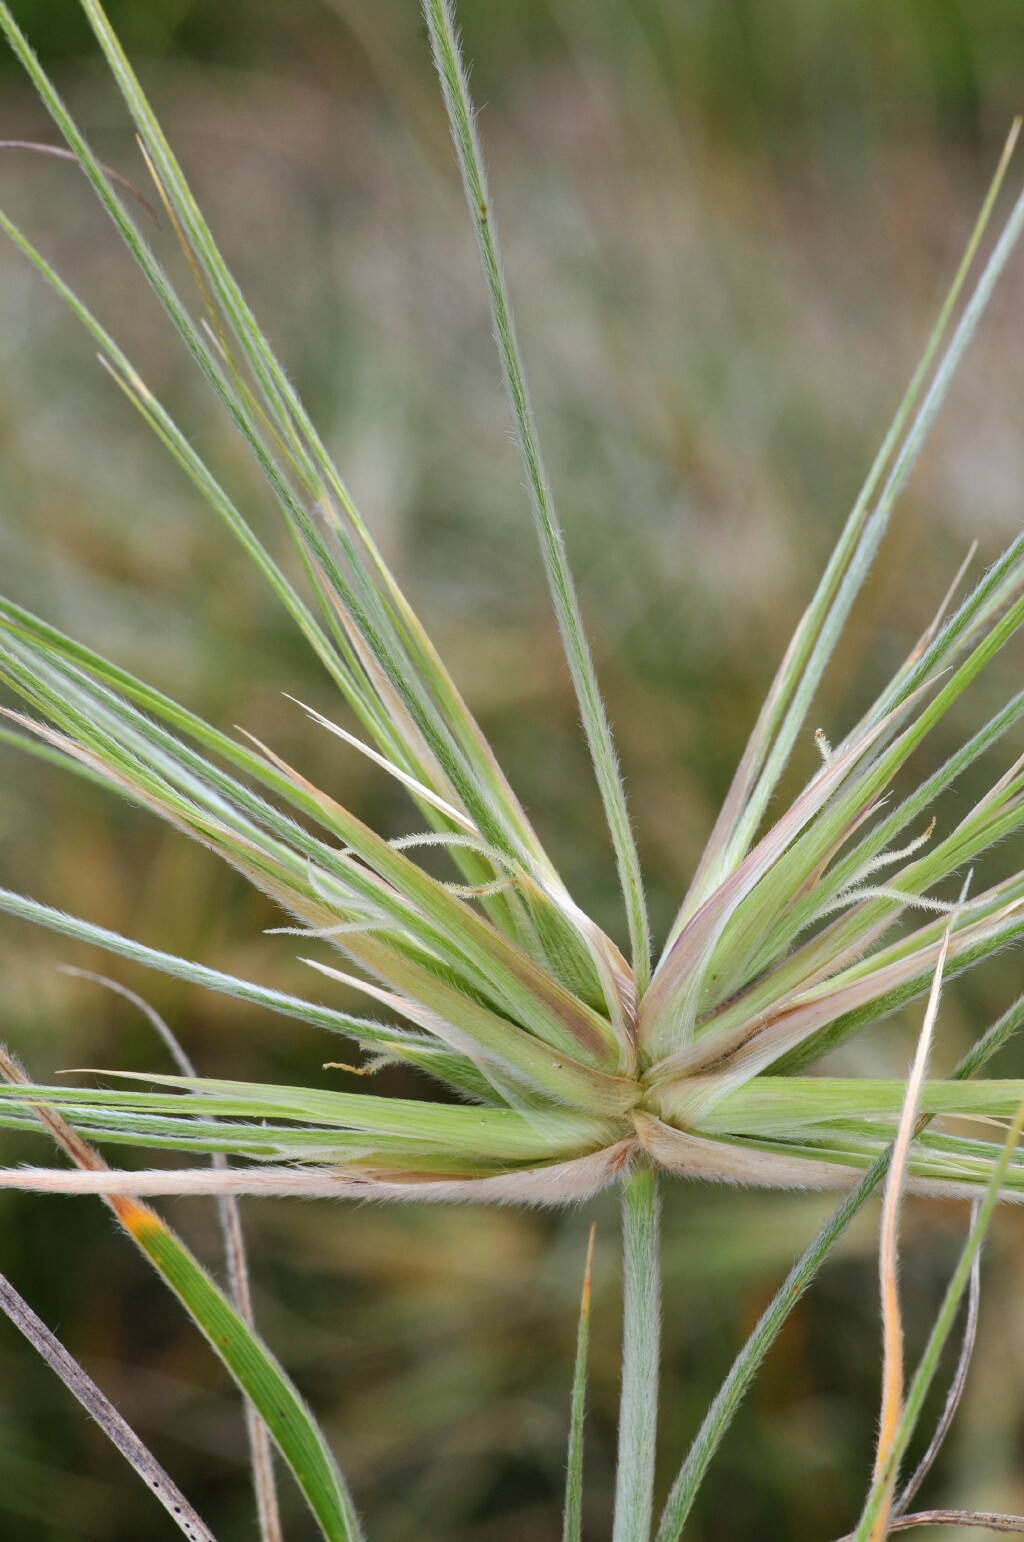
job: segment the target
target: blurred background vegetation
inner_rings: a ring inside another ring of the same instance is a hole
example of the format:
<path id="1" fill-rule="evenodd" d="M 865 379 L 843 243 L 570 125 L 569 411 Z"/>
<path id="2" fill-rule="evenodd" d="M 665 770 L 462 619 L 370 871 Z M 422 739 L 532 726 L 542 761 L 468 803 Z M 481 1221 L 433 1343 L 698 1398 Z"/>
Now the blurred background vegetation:
<path id="1" fill-rule="evenodd" d="M 660 927 L 672 914 L 772 671 L 913 365 L 1021 96 L 1024 13 L 1004 0 L 523 0 L 462 0 L 461 15 L 535 400 L 623 761 Z M 250 297 L 311 406 L 378 538 L 461 682 L 580 902 L 618 930 L 612 868 L 537 563 L 460 196 L 416 0 L 110 0 L 110 11 Z M 354 1208 L 248 1202 L 260 1324 L 319 1411 L 378 1540 L 555 1542 L 576 1305 L 590 1210 L 599 1220 L 589 1467 L 590 1538 L 607 1535 L 617 1390 L 617 1235 L 612 1201 L 566 1216 Z M 307 723 L 281 692 L 337 712 L 329 689 L 232 544 L 98 367 L 87 340 L 14 255 L 0 251 L 0 570 L 4 590 L 225 726 L 241 722 L 390 834 L 409 827 L 395 789 Z M 241 1420 L 223 1374 L 98 1204 L 4 1195 L 0 1266 L 84 1361 L 197 1502 L 222 1542 L 253 1537 Z M 718 1460 L 690 1530 L 694 1542 L 819 1542 L 851 1524 L 868 1474 L 878 1392 L 872 1217 L 854 1233 L 788 1328 Z M 142 940 L 287 989 L 315 989 L 269 906 L 210 858 L 110 796 L 0 750 L 1 881 Z M 921 630 L 973 538 L 986 562 L 1021 524 L 1024 260 L 1001 287 L 826 684 L 817 719 L 833 738 Z M 162 1069 L 161 1050 L 128 1004 L 56 967 L 66 962 L 114 974 L 164 1013 L 205 1073 L 306 1081 L 344 1045 L 5 921 L 0 930 L 4 1034 L 40 1079 L 75 1064 Z M 738 1344 L 828 1203 L 674 1186 L 668 1192 L 663 1460 L 668 1478 Z M 158 1540 L 178 1533 L 10 1328 L 0 1324 L 0 1533 L 6 1539 Z M 274 531 L 262 491 L 73 169 L 14 153 L 0 162 L 0 199 L 99 310 L 262 529 Z M 992 1239 L 977 1361 L 956 1431 L 924 1499 L 1023 1510 L 1024 1242 L 1011 1216 Z M 74 0 L 24 0 L 15 7 L 106 161 L 142 183 L 146 172 Z M 924 1332 L 966 1222 L 961 1206 L 909 1206 L 904 1277 L 913 1345 Z M 940 1070 L 1020 991 L 1018 956 L 948 994 L 936 1053 Z M 880 1026 L 844 1052 L 847 1069 L 902 1075 L 915 1014 Z M 3 58 L 0 135 L 52 139 L 29 89 Z M 205 1257 L 217 1259 L 214 1217 L 195 1200 L 167 1207 Z M 1019 677 L 1020 645 L 981 689 L 1002 700 Z M 3 1161 L 43 1158 L 44 1147 L 4 1137 Z M 285 1492 L 289 1539 L 312 1535 L 296 1500 Z M 793 785 L 816 764 L 809 732 Z M 181 269 L 166 226 L 157 250 Z M 1012 1050 L 995 1071 L 1023 1074 Z"/>

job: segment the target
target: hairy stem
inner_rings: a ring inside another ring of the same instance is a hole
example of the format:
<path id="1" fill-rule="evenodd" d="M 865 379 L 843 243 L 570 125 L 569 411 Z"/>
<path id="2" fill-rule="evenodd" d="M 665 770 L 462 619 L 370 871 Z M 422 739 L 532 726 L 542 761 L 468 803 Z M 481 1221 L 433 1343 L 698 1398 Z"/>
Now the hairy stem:
<path id="1" fill-rule="evenodd" d="M 655 1170 L 647 1164 L 633 1168 L 624 1182 L 622 1200 L 624 1252 L 624 1320 L 621 1398 L 613 1542 L 649 1542 L 652 1518 L 657 1415 L 661 1301 L 659 1198 Z"/>

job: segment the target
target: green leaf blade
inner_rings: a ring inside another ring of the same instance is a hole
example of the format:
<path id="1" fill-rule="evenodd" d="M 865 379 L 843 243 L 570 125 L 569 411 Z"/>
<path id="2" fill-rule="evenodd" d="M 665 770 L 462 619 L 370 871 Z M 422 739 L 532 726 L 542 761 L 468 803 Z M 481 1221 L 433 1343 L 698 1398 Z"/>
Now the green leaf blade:
<path id="1" fill-rule="evenodd" d="M 474 112 L 449 0 L 423 0 L 423 7 L 478 246 L 500 358 L 556 618 L 612 840 L 627 913 L 638 992 L 645 990 L 650 970 L 650 930 L 639 859 L 626 802 L 624 786 L 566 554 L 564 539 L 543 463 L 500 256 L 483 158 L 474 123 Z"/>
<path id="2" fill-rule="evenodd" d="M 362 1542 L 361 1527 L 343 1477 L 310 1410 L 275 1359 L 185 1247 L 149 1208 L 120 1198 L 114 1205 L 122 1224 L 179 1300 L 265 1423 L 279 1451 L 296 1478 L 326 1542 Z"/>

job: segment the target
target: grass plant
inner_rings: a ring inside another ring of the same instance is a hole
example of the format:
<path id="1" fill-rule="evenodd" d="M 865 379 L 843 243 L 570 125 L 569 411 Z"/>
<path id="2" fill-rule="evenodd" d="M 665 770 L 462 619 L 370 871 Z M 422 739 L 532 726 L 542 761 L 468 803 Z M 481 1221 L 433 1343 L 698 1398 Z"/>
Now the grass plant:
<path id="1" fill-rule="evenodd" d="M 820 768 L 786 808 L 779 792 L 825 671 L 954 376 L 1024 227 L 1024 194 L 981 257 L 1019 126 L 1014 130 L 920 362 L 773 682 L 708 843 L 659 955 L 653 949 L 638 850 L 526 384 L 467 78 L 449 0 L 424 0 L 424 15 L 479 252 L 499 358 L 544 567 L 621 887 L 626 952 L 576 904 L 464 699 L 403 593 L 231 272 L 99 0 L 81 3 L 130 116 L 170 234 L 186 254 L 196 298 L 177 293 L 123 184 L 95 155 L 5 3 L 0 28 L 277 506 L 302 583 L 296 584 L 101 321 L 6 214 L 0 226 L 89 333 L 110 376 L 259 569 L 340 694 L 341 723 L 307 708 L 311 723 L 392 776 L 410 797 L 420 829 L 389 841 L 246 731 L 229 734 L 9 599 L 0 601 L 0 678 L 11 693 L 4 738 L 114 790 L 215 852 L 282 908 L 288 933 L 335 948 L 343 968 L 308 959 L 321 978 L 362 993 L 379 1015 L 360 1016 L 255 985 L 0 889 L 0 910 L 197 984 L 346 1036 L 363 1055 L 362 1073 L 396 1062 L 417 1068 L 455 1095 L 449 1102 L 204 1077 L 187 1065 L 173 1075 L 104 1072 L 104 1085 L 36 1085 L 5 1056 L 0 1126 L 47 1131 L 71 1165 L 4 1168 L 0 1186 L 102 1197 L 221 1357 L 251 1407 L 254 1446 L 268 1433 L 292 1471 L 324 1538 L 362 1538 L 356 1507 L 322 1432 L 238 1300 L 221 1290 L 143 1197 L 188 1194 L 567 1205 L 614 1185 L 621 1189 L 625 1299 L 614 1542 L 677 1542 L 713 1453 L 779 1330 L 851 1218 L 888 1174 L 881 1252 L 886 1383 L 876 1468 L 855 1537 L 868 1542 L 916 1521 L 898 1507 L 900 1467 L 996 1202 L 1024 1198 L 1024 1082 L 974 1075 L 1024 1020 L 1021 996 L 946 1079 L 925 1074 L 942 982 L 988 960 L 1024 935 L 1024 872 L 970 886 L 973 864 L 1024 825 L 1024 760 L 996 763 L 988 790 L 941 830 L 931 810 L 967 767 L 992 754 L 1024 715 L 1024 692 L 1012 697 L 930 774 L 914 779 L 913 757 L 1024 623 L 1024 536 L 1017 538 L 957 603 L 957 584 L 901 667 L 834 747 L 819 730 Z M 669 1176 L 771 1188 L 833 1188 L 846 1194 L 754 1329 L 707 1416 L 657 1518 L 655 1465 L 660 1321 L 659 1211 Z M 977 1215 L 923 1360 L 905 1390 L 897 1280 L 899 1203 L 905 1192 L 978 1201 Z M 909 1082 L 806 1073 L 857 1031 L 925 995 L 924 1031 Z M 565 1539 L 580 1538 L 589 1282 L 584 1292 L 571 1413 Z M 93 1144 L 185 1153 L 186 1166 L 109 1167 Z M 265 1481 L 258 1510 L 263 1542 L 281 1534 Z M 424 853 L 451 863 L 445 880 L 422 863 Z"/>

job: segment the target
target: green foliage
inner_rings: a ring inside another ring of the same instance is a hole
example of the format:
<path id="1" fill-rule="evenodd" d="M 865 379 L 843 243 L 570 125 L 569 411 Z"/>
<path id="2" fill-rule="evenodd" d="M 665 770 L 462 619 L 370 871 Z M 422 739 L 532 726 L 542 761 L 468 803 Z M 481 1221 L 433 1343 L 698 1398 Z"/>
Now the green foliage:
<path id="1" fill-rule="evenodd" d="M 671 1491 L 658 1542 L 678 1538 L 709 1460 L 783 1320 L 883 1171 L 904 1109 L 897 1191 L 984 1198 L 933 1349 L 906 1402 L 915 1417 L 993 1205 L 1024 1191 L 1024 1162 L 1014 1146 L 943 1127 L 910 1133 L 910 1118 L 1009 1120 L 1023 1100 L 1021 1082 L 929 1081 L 907 1101 L 900 1082 L 802 1074 L 855 1031 L 926 991 L 943 967 L 953 977 L 1017 940 L 1024 929 L 1024 877 L 1017 872 L 970 893 L 963 871 L 1024 824 L 1024 772 L 1015 763 L 938 838 L 916 829 L 937 796 L 1020 720 L 1017 695 L 888 811 L 895 780 L 1024 623 L 1024 537 L 1017 538 L 947 619 L 944 609 L 835 750 L 818 734 L 823 766 L 767 829 L 764 821 L 907 480 L 1024 226 L 1022 195 L 967 292 L 1015 139 L 1016 126 L 922 358 L 760 713 L 706 850 L 653 971 L 647 901 L 621 777 L 527 391 L 464 65 L 448 0 L 425 0 L 424 13 L 476 236 L 498 352 L 563 650 L 617 865 L 631 957 L 579 907 L 395 577 L 221 252 L 118 37 L 97 0 L 81 4 L 127 110 L 199 296 L 194 315 L 4 3 L 0 28 L 279 512 L 298 586 L 97 317 L 6 214 L 2 228 L 92 337 L 109 372 L 204 500 L 235 536 L 333 682 L 362 737 L 315 711 L 313 721 L 363 752 L 407 791 L 420 830 L 391 842 L 252 735 L 232 736 L 12 602 L 0 602 L 0 679 L 20 706 L 6 709 L 5 741 L 105 783 L 218 855 L 283 910 L 299 935 L 334 945 L 347 968 L 313 967 L 386 1010 L 388 1021 L 350 1016 L 153 949 L 3 889 L 0 909 L 211 989 L 347 1035 L 370 1057 L 362 1071 L 402 1062 L 427 1071 L 463 1102 L 447 1103 L 195 1076 L 146 1076 L 150 1089 L 36 1086 L 14 1075 L 0 1092 L 0 1124 L 23 1130 L 41 1119 L 75 1160 L 75 1170 L 5 1168 L 0 1186 L 104 1195 L 225 1362 L 290 1464 L 326 1538 L 357 1538 L 356 1514 L 321 1433 L 269 1352 L 172 1233 L 129 1195 L 218 1193 L 564 1203 L 620 1183 L 624 1218 L 625 1302 L 615 1542 L 648 1542 L 653 1521 L 660 1313 L 659 1172 L 774 1188 L 857 1186 L 824 1228 L 741 1353 Z M 83 1155 L 78 1130 L 99 1141 L 239 1159 L 210 1166 L 112 1170 Z M 574 1388 L 566 1532 L 579 1534 L 587 1310 L 582 1314 Z M 903 1425 L 861 1529 L 886 1505 L 911 1425 Z M 977 1046 L 969 1071 L 1018 1024 L 1015 1008 Z M 449 859 L 454 877 L 436 877 L 424 854 Z"/>

